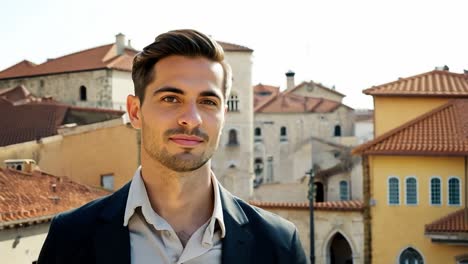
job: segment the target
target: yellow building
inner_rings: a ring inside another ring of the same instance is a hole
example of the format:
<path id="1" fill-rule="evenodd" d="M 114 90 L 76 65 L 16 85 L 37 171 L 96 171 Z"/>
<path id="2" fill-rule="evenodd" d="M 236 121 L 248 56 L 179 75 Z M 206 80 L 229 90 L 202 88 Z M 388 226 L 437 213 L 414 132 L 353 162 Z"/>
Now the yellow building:
<path id="1" fill-rule="evenodd" d="M 362 155 L 364 178 L 363 184 L 365 207 L 364 215 L 365 251 L 365 263 L 402 263 L 414 264 L 468 263 L 468 211 L 467 207 L 468 161 L 468 73 L 462 74 L 451 73 L 446 70 L 437 70 L 366 89 L 363 93 L 374 96 L 375 116 L 375 139 L 356 148 L 353 152 Z"/>

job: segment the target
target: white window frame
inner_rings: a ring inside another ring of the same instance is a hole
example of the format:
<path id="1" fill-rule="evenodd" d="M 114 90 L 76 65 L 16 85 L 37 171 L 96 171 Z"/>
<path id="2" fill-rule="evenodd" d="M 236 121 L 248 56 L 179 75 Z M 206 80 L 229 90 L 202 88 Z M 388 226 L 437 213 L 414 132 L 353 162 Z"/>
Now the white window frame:
<path id="1" fill-rule="evenodd" d="M 387 205 L 392 206 L 399 206 L 401 203 L 401 193 L 400 180 L 398 176 L 391 175 L 393 176 L 388 176 L 387 181 Z M 398 180 L 398 202 L 399 203 L 395 204 L 390 203 L 390 181 L 393 177 L 394 178 Z"/>
<path id="2" fill-rule="evenodd" d="M 443 181 L 441 177 L 439 176 L 431 176 L 429 180 L 429 204 L 432 206 L 441 206 L 444 204 L 443 197 Z M 432 179 L 438 179 L 440 183 L 440 204 L 433 204 L 432 201 Z"/>
<path id="3" fill-rule="evenodd" d="M 461 194 L 462 188 L 461 189 L 462 183 L 460 177 L 454 176 L 449 176 L 447 180 L 447 205 L 449 206 L 458 207 L 463 205 L 462 196 L 462 192 Z M 459 204 L 450 204 L 450 190 L 449 181 L 452 179 L 457 179 L 459 183 L 458 193 L 459 195 Z"/>
<path id="4" fill-rule="evenodd" d="M 418 190 L 419 186 L 417 177 L 415 176 L 406 176 L 404 182 L 404 191 L 405 191 L 404 195 L 405 201 L 405 205 L 410 206 L 415 206 L 419 205 L 419 194 Z M 416 203 L 414 204 L 408 204 L 407 197 L 407 180 L 413 178 L 414 178 L 416 182 Z"/>
<path id="5" fill-rule="evenodd" d="M 410 245 L 405 247 L 401 250 L 400 250 L 399 254 L 397 256 L 396 262 L 394 263 L 399 264 L 400 262 L 400 260 L 401 256 L 405 250 L 409 249 L 410 248 L 411 248 L 418 252 L 422 258 L 423 262 L 422 264 L 427 264 L 426 259 L 422 252 L 415 247 L 415 246 Z"/>

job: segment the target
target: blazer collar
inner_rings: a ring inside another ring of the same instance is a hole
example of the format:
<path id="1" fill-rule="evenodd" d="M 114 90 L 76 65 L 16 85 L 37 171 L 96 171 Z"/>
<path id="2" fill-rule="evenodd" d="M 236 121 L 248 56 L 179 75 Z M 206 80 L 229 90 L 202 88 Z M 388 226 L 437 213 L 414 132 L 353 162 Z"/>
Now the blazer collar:
<path id="1" fill-rule="evenodd" d="M 222 259 L 222 264 L 247 263 L 251 263 L 250 257 L 253 240 L 252 234 L 249 232 L 248 225 L 249 221 L 242 208 L 236 200 L 237 199 L 219 184 L 220 195 L 222 203 L 224 221 L 226 229 L 226 235 L 223 240 Z"/>
<path id="2" fill-rule="evenodd" d="M 130 263 L 130 241 L 128 227 L 123 225 L 124 219 L 124 215 L 130 183 L 127 183 L 126 185 L 107 198 L 108 199 L 99 216 L 96 226 L 94 241 L 96 263 L 122 264 L 126 264 Z"/>

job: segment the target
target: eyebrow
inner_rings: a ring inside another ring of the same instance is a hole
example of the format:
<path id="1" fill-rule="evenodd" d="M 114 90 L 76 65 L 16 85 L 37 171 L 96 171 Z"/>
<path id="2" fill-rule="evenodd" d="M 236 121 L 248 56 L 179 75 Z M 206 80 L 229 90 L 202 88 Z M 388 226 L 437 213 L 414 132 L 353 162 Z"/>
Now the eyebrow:
<path id="1" fill-rule="evenodd" d="M 168 92 L 184 95 L 185 93 L 184 91 L 178 88 L 166 86 L 167 87 L 163 87 L 153 92 L 153 95 L 155 95 L 159 93 Z M 220 94 L 219 96 L 216 92 L 210 91 L 204 91 L 200 93 L 200 96 L 205 97 L 215 97 L 219 99 L 220 100 L 222 100 Z"/>

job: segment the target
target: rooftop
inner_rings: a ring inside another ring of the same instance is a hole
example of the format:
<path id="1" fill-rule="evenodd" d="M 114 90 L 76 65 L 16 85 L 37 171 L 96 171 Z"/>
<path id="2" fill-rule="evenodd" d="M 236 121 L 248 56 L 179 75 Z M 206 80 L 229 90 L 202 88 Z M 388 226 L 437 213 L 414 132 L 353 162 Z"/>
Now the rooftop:
<path id="1" fill-rule="evenodd" d="M 428 233 L 468 233 L 468 208 L 464 208 L 449 214 L 425 226 L 425 232 Z"/>
<path id="2" fill-rule="evenodd" d="M 463 156 L 468 155 L 468 99 L 452 99 L 447 103 L 420 116 L 368 142 L 357 147 L 353 151 L 354 154 L 390 155 L 450 155 Z"/>
<path id="3" fill-rule="evenodd" d="M 356 201 L 336 201 L 318 202 L 314 203 L 314 210 L 323 211 L 362 211 L 364 207 L 363 202 L 355 200 Z M 249 201 L 250 204 L 261 208 L 267 209 L 271 208 L 272 209 L 292 209 L 309 210 L 309 202 L 277 202 L 255 201 Z"/>
<path id="4" fill-rule="evenodd" d="M 364 94 L 376 96 L 412 96 L 445 97 L 468 97 L 468 73 L 460 74 L 442 70 L 435 70 L 429 72 L 405 78 L 400 78 L 396 81 L 372 87 L 363 91 Z"/>
<path id="5" fill-rule="evenodd" d="M 13 227 L 18 225 L 31 224 L 50 220 L 55 215 L 61 212 L 75 208 L 100 197 L 109 194 L 109 192 L 101 189 L 93 188 L 74 182 L 65 177 L 60 177 L 52 175 L 39 171 L 34 171 L 31 173 L 27 173 L 9 169 L 0 168 L 0 229 Z"/>

